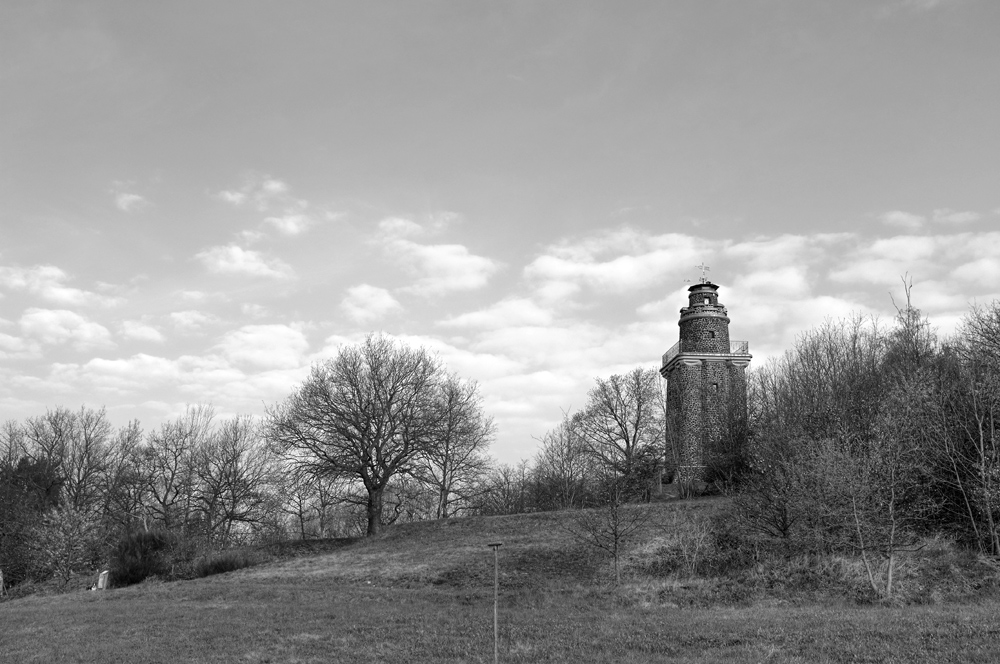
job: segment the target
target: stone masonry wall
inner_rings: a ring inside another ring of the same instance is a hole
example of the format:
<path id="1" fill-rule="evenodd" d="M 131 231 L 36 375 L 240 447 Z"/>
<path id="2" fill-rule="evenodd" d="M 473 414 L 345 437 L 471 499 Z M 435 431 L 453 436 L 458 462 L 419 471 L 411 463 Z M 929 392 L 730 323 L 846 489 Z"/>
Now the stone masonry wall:
<path id="1" fill-rule="evenodd" d="M 688 319 L 680 323 L 680 352 L 724 353 L 728 353 L 730 349 L 730 343 L 728 327 L 729 319 L 723 316 L 702 316 Z M 708 333 L 715 332 L 714 338 Z"/>
<path id="2" fill-rule="evenodd" d="M 742 407 L 732 399 L 741 398 L 745 411 L 745 366 L 721 358 L 717 360 L 688 359 L 679 361 L 667 375 L 667 440 L 669 457 L 673 457 L 673 449 L 678 451 L 679 461 L 675 481 L 703 480 L 707 461 L 706 454 L 726 433 L 733 414 L 730 409 Z"/>

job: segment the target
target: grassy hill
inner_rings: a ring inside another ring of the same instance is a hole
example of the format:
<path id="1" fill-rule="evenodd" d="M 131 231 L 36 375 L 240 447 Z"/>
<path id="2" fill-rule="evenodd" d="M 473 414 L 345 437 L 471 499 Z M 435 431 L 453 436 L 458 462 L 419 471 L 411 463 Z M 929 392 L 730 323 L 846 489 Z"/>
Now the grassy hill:
<path id="1" fill-rule="evenodd" d="M 399 525 L 370 540 L 323 542 L 288 548 L 278 561 L 195 581 L 149 582 L 123 589 L 31 597 L 0 603 L 0 662 L 489 662 L 493 653 L 493 554 L 486 544 L 501 540 L 501 662 L 706 662 L 941 661 L 992 662 L 1000 660 L 1000 605 L 995 598 L 931 597 L 924 603 L 898 606 L 861 605 L 838 592 L 781 590 L 781 579 L 731 580 L 698 578 L 657 565 L 680 532 L 692 548 L 698 539 L 698 525 L 725 502 L 704 500 L 629 508 L 648 511 L 650 517 L 625 560 L 625 584 L 613 589 L 608 562 L 583 546 L 571 534 L 577 515 L 571 512 L 471 518 Z M 942 568 L 939 574 L 966 578 Z"/>

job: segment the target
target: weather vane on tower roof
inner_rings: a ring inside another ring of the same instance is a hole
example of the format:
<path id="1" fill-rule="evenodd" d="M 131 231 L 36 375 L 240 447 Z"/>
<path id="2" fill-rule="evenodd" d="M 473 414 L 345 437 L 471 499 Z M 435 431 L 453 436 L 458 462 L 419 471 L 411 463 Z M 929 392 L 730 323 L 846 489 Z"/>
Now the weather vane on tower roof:
<path id="1" fill-rule="evenodd" d="M 710 267 L 706 266 L 704 262 L 700 265 L 696 265 L 695 267 L 701 270 L 702 274 L 701 275 L 701 279 L 700 283 L 704 284 L 709 283 L 706 277 L 706 271 L 710 271 Z"/>

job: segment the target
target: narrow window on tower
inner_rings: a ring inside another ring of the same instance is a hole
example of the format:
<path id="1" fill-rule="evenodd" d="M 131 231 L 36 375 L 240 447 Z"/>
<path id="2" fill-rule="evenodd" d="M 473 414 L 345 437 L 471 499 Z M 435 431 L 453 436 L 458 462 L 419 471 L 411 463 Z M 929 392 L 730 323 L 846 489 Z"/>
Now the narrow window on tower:
<path id="1" fill-rule="evenodd" d="M 704 304 L 706 305 L 710 304 L 710 299 L 709 297 L 705 297 L 704 300 Z"/>
<path id="2" fill-rule="evenodd" d="M 708 331 L 708 337 L 711 338 L 715 338 L 716 336 L 716 335 L 715 331 L 710 331 L 712 330 Z"/>
<path id="3" fill-rule="evenodd" d="M 710 387 L 710 388 L 712 392 L 717 392 L 718 390 L 718 383 L 712 383 Z"/>

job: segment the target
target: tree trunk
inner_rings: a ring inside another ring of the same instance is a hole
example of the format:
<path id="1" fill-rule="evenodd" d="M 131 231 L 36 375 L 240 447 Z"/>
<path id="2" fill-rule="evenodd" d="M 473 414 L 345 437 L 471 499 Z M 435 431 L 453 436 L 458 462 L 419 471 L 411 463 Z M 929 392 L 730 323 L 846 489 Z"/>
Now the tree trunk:
<path id="1" fill-rule="evenodd" d="M 367 516 L 368 522 L 366 536 L 373 536 L 380 533 L 382 524 L 381 524 L 383 500 L 383 488 L 368 489 Z"/>

